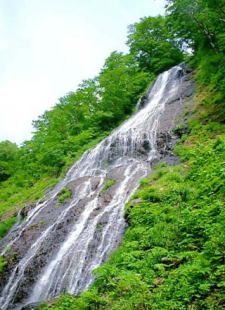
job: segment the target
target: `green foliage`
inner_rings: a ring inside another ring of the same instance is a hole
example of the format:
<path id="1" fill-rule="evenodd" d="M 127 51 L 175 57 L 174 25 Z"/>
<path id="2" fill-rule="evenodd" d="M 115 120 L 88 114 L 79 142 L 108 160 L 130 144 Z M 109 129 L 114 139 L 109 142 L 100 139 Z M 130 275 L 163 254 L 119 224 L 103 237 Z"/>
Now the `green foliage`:
<path id="1" fill-rule="evenodd" d="M 12 143 L 9 141 L 2 141 L 4 142 L 0 142 L 0 182 L 7 180 L 8 178 L 14 174 L 18 167 L 17 168 L 18 163 L 18 159 L 19 151 L 16 145 L 17 144 Z"/>
<path id="2" fill-rule="evenodd" d="M 215 54 L 213 51 L 208 51 L 206 52 L 198 52 L 197 56 L 195 57 L 194 61 L 198 66 L 198 72 L 196 78 L 199 84 L 206 86 L 211 93 L 211 95 L 204 103 L 204 104 L 208 111 L 206 114 L 206 118 L 210 117 L 220 121 L 225 121 L 225 61 L 224 54 L 222 53 Z"/>
<path id="3" fill-rule="evenodd" d="M 171 33 L 177 41 L 182 43 L 184 47 L 188 47 L 192 49 L 193 53 L 191 64 L 198 68 L 197 81 L 201 84 L 206 86 L 212 91 L 212 95 L 210 99 L 210 116 L 216 119 L 224 122 L 225 116 L 225 59 L 224 55 L 225 51 L 225 4 L 224 0 L 167 0 L 167 22 L 170 28 Z"/>
<path id="4" fill-rule="evenodd" d="M 58 179 L 52 178 L 45 178 L 38 182 L 32 187 L 22 187 L 15 183 L 14 184 L 15 178 L 11 178 L 5 182 L 1 183 L 0 200 L 0 217 L 1 221 L 0 226 L 0 239 L 4 236 L 15 223 L 16 222 L 15 213 L 19 211 L 24 205 L 28 205 L 32 203 L 46 195 L 48 190 L 58 182 Z"/>
<path id="5" fill-rule="evenodd" d="M 178 45 L 178 41 L 173 38 L 170 33 L 165 17 L 159 16 L 157 17 L 146 17 L 141 19 L 139 23 L 136 23 L 130 26 L 129 30 L 128 43 L 131 53 L 135 58 L 138 62 L 140 67 L 153 73 L 156 74 L 168 69 L 175 65 L 183 61 L 183 55 Z"/>
<path id="6" fill-rule="evenodd" d="M 107 180 L 104 185 L 102 190 L 103 194 L 105 192 L 114 185 L 116 184 L 116 181 L 114 180 Z"/>
<path id="7" fill-rule="evenodd" d="M 3 256 L 0 256 L 0 273 L 4 270 L 4 266 L 8 264 L 7 263 Z"/>
<path id="8" fill-rule="evenodd" d="M 176 36 L 179 40 L 183 40 L 187 42 L 195 51 L 201 49 L 211 49 L 215 52 L 223 52 L 225 47 L 224 34 L 224 17 L 225 13 L 224 8 L 225 5 L 224 0 L 213 1 L 211 0 L 168 0 L 167 3 L 168 4 L 167 11 L 169 14 L 169 22 L 173 29 Z"/>
<path id="9" fill-rule="evenodd" d="M 155 76 L 150 73 L 146 73 L 139 70 L 138 64 L 134 59 L 132 55 L 124 55 L 121 53 L 113 52 L 106 60 L 103 68 L 99 76 L 99 81 L 101 101 L 101 116 L 105 115 L 106 119 L 103 118 L 104 123 L 102 125 L 104 129 L 113 124 L 116 125 L 123 119 L 132 112 L 134 106 L 139 98 L 141 92 L 145 90 L 148 84 Z M 100 124 L 98 120 L 94 116 L 93 125 Z"/>
<path id="10" fill-rule="evenodd" d="M 0 223 L 0 239 L 5 235 L 16 222 L 16 218 L 14 217 L 10 217 L 8 218 L 4 221 Z"/>
<path id="11" fill-rule="evenodd" d="M 59 195 L 58 200 L 60 204 L 63 204 L 64 203 L 66 199 L 71 198 L 72 198 L 72 191 L 69 189 L 66 188 L 62 189 Z"/>

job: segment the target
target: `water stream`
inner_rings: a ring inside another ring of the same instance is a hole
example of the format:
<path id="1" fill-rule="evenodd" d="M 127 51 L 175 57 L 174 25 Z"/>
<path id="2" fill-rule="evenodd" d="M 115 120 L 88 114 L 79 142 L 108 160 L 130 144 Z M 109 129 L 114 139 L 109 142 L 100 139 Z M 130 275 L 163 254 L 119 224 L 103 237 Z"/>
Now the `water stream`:
<path id="1" fill-rule="evenodd" d="M 38 204 L 30 211 L 26 220 L 7 235 L 7 245 L 2 248 L 2 254 L 6 254 L 12 248 L 19 253 L 19 259 L 13 267 L 0 296 L 0 309 L 4 310 L 13 309 L 21 309 L 23 305 L 51 299 L 65 291 L 75 294 L 88 288 L 94 278 L 92 271 L 106 260 L 112 250 L 118 246 L 125 228 L 124 213 L 124 205 L 138 187 L 140 179 L 148 174 L 151 168 L 151 164 L 158 156 L 156 141 L 160 118 L 163 113 L 166 105 L 179 95 L 182 67 L 176 66 L 158 77 L 148 96 L 147 104 L 93 149 L 85 153 L 69 170 L 64 180 L 54 188 L 48 198 Z M 61 190 L 66 187 L 72 190 L 72 198 L 59 207 L 58 196 Z M 114 184 L 107 190 L 103 190 L 107 180 L 114 180 Z"/>

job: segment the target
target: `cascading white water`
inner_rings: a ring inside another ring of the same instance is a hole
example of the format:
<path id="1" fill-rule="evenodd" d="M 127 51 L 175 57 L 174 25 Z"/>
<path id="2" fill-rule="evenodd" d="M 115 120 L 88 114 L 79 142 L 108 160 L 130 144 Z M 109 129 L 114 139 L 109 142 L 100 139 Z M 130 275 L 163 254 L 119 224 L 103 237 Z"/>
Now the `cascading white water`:
<path id="1" fill-rule="evenodd" d="M 182 69 L 179 65 L 160 75 L 156 81 L 149 95 L 147 105 L 135 114 L 92 150 L 85 153 L 69 170 L 64 180 L 51 192 L 51 197 L 36 206 L 29 214 L 26 220 L 12 232 L 7 246 L 3 249 L 2 254 L 6 254 L 9 248 L 14 247 L 20 249 L 21 257 L 13 269 L 9 278 L 2 291 L 0 299 L 0 309 L 4 310 L 11 309 L 19 309 L 26 303 L 32 303 L 50 299 L 65 291 L 75 294 L 88 288 L 93 279 L 92 270 L 99 266 L 108 256 L 111 251 L 118 245 L 125 227 L 123 216 L 124 205 L 132 194 L 138 187 L 140 179 L 148 174 L 152 161 L 157 158 L 157 152 L 156 141 L 158 125 L 166 103 L 170 101 L 179 94 L 180 77 L 179 73 Z M 57 205 L 58 194 L 65 186 L 70 186 L 73 190 L 73 199 L 60 209 Z M 109 193 L 103 191 L 105 180 L 114 179 L 116 183 L 110 188 Z M 31 228 L 47 218 L 48 222 L 34 234 Z M 31 234 L 33 239 L 29 240 Z"/>

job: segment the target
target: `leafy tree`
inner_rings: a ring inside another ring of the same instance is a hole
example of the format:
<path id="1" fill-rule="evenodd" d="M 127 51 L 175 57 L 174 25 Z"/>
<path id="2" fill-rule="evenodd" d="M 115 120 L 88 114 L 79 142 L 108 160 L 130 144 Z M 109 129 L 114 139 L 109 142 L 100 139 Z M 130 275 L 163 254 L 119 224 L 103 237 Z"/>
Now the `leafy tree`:
<path id="1" fill-rule="evenodd" d="M 225 59 L 224 55 L 225 51 L 225 0 L 167 0 L 167 18 L 170 29 L 176 39 L 187 44 L 193 51 L 192 64 L 199 69 L 197 77 L 200 84 L 205 85 L 212 91 L 216 91 L 217 95 L 214 99 L 213 109 L 217 108 L 217 113 L 212 112 L 217 119 L 224 120 L 225 118 L 225 104 L 223 103 L 225 98 Z M 221 107 L 218 108 L 218 103 Z"/>
<path id="2" fill-rule="evenodd" d="M 167 11 L 169 14 L 169 19 L 173 26 L 176 37 L 182 38 L 188 42 L 196 50 L 201 47 L 213 49 L 215 53 L 224 50 L 224 41 L 223 44 L 219 41 L 224 40 L 225 18 L 224 20 L 225 15 L 223 14 L 224 0 L 218 0 L 216 6 L 214 1 L 208 0 L 190 0 L 192 1 L 184 0 L 169 0 L 168 3 Z"/>
<path id="3" fill-rule="evenodd" d="M 130 114 L 140 95 L 144 91 L 147 86 L 149 82 L 153 77 L 151 74 L 140 71 L 138 64 L 134 59 L 132 55 L 124 55 L 121 53 L 115 51 L 106 59 L 105 63 L 101 72 L 100 71 L 99 80 L 101 103 L 101 113 L 102 117 L 111 118 L 112 124 L 116 125 L 120 121 L 124 119 L 127 114 Z M 93 119 L 96 121 L 96 118 Z"/>
<path id="4" fill-rule="evenodd" d="M 135 58 L 139 64 L 140 67 L 155 74 L 157 74 L 177 64 L 183 60 L 183 55 L 179 47 L 178 41 L 174 39 L 171 35 L 165 18 L 161 16 L 156 17 L 146 17 L 141 19 L 139 23 L 135 23 L 129 27 L 128 44 L 131 53 Z"/>
<path id="5" fill-rule="evenodd" d="M 18 168 L 18 161 L 19 151 L 17 145 L 8 141 L 2 141 L 4 142 L 0 142 L 0 181 L 4 181 L 8 179 L 9 177 L 13 175 Z"/>

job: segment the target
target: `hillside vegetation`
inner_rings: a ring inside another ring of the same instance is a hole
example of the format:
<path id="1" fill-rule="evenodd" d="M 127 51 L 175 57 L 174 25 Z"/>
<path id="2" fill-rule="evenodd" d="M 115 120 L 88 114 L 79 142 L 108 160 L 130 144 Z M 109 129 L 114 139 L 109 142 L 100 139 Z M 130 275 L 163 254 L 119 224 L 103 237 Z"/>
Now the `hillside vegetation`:
<path id="1" fill-rule="evenodd" d="M 69 309 L 121 309 L 125 310 L 140 309 L 155 309 L 159 310 L 172 309 L 180 310 L 185 309 L 224 309 L 225 271 L 225 232 L 224 228 L 225 216 L 224 204 L 225 190 L 225 126 L 212 123 L 201 125 L 194 120 L 190 125 L 192 132 L 189 137 L 184 137 L 185 142 L 177 145 L 176 150 L 182 160 L 181 164 L 173 167 L 162 164 L 156 168 L 151 176 L 142 180 L 140 187 L 126 207 L 126 218 L 129 225 L 119 249 L 114 252 L 107 263 L 95 271 L 97 278 L 91 289 L 87 292 L 81 294 L 81 299 L 66 295 L 55 301 L 51 307 L 44 306 L 40 309 L 64 310 Z"/>
<path id="2" fill-rule="evenodd" d="M 59 103 L 51 110 L 44 113 L 34 124 L 35 131 L 32 139 L 19 147 L 8 141 L 0 142 L 0 216 L 2 221 L 0 225 L 0 238 L 4 236 L 15 221 L 15 211 L 25 204 L 42 197 L 47 187 L 54 185 L 72 163 L 87 149 L 92 147 L 131 114 L 137 101 L 157 74 L 185 60 L 194 68 L 197 87 L 194 116 L 189 125 L 189 135 L 183 135 L 175 150 L 182 160 L 178 166 L 171 167 L 162 164 L 154 169 L 154 173 L 141 181 L 141 186 L 126 207 L 126 218 L 129 225 L 119 249 L 113 253 L 109 261 L 95 271 L 97 277 L 92 287 L 78 298 L 66 294 L 49 305 L 43 305 L 41 309 L 63 310 L 102 309 L 141 309 L 180 310 L 225 309 L 225 237 L 224 233 L 225 163 L 225 0 L 167 0 L 167 17 L 146 17 L 129 27 L 128 39 L 129 53 L 125 55 L 116 51 L 111 54 L 97 77 L 83 82 L 77 90 L 59 99 Z M 0 256 L 0 272 L 6 263 Z"/>

